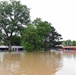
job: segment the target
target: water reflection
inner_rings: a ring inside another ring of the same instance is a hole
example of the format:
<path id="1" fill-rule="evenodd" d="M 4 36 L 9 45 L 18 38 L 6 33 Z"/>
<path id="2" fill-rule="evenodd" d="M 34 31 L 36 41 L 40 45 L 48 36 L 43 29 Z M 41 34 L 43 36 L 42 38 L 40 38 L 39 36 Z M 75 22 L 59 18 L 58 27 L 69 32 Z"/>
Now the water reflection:
<path id="1" fill-rule="evenodd" d="M 69 52 L 63 52 L 63 54 L 62 59 L 63 57 L 62 64 L 63 65 L 62 68 L 58 71 L 56 73 L 56 75 L 76 75 L 76 52 L 72 51 L 67 51 Z"/>
<path id="2" fill-rule="evenodd" d="M 52 52 L 54 53 L 48 52 L 36 52 L 22 53 L 16 52 L 14 53 L 0 53 L 0 75 L 56 75 L 56 72 L 60 70 L 62 67 L 62 62 L 63 58 L 62 57 L 62 53 L 58 52 Z"/>

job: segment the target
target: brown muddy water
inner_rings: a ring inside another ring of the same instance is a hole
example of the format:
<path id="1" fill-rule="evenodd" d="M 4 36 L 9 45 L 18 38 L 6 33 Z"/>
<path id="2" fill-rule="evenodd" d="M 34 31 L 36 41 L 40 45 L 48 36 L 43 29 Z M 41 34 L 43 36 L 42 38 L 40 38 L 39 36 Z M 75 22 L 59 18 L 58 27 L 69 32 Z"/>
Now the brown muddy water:
<path id="1" fill-rule="evenodd" d="M 53 52 L 31 52 L 27 53 L 21 52 L 14 52 L 10 53 L 6 52 L 0 52 L 0 75 L 76 75 L 76 52 L 68 52 L 57 51 Z"/>

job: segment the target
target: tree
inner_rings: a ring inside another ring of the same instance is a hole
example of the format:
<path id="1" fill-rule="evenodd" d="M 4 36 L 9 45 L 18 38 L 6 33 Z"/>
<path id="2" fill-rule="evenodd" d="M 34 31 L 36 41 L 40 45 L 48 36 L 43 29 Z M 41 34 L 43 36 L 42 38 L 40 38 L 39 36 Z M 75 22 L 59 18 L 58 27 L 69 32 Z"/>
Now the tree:
<path id="1" fill-rule="evenodd" d="M 74 39 L 72 42 L 73 47 L 74 46 L 76 46 L 76 41 Z"/>
<path id="2" fill-rule="evenodd" d="M 39 18 L 38 18 L 34 20 L 33 23 L 36 27 L 38 32 L 38 34 L 40 37 L 40 41 L 41 41 L 40 45 L 43 50 L 44 48 L 46 52 L 47 43 L 48 39 L 48 34 L 51 33 L 52 29 L 51 28 L 51 23 L 46 22 L 48 21 L 43 21 Z"/>
<path id="3" fill-rule="evenodd" d="M 19 2 L 21 1 L 10 0 L 10 2 L 6 1 L 1 1 L 0 4 L 0 27 L 2 34 L 4 37 L 3 36 L 4 40 L 2 41 L 6 42 L 9 47 L 9 50 L 11 50 L 11 45 L 13 36 L 16 36 L 14 35 L 19 36 L 21 35 L 21 32 L 26 26 L 30 21 L 30 20 L 29 16 L 30 18 L 29 11 L 29 7 L 28 9 L 26 5 L 23 5 Z M 5 40 L 7 41 L 4 41 Z"/>
<path id="4" fill-rule="evenodd" d="M 16 35 L 12 37 L 12 41 L 11 45 L 17 46 L 21 46 L 21 36 L 16 36 Z"/>
<path id="5" fill-rule="evenodd" d="M 4 44 L 3 43 L 2 38 L 3 40 L 2 36 L 3 37 L 1 30 L 0 31 L 0 45 Z"/>
<path id="6" fill-rule="evenodd" d="M 58 48 L 60 44 L 61 46 L 62 43 L 61 38 L 62 40 L 61 34 L 59 34 L 53 26 L 51 26 L 52 30 L 50 34 L 49 35 L 49 41 L 50 45 L 49 43 L 50 48 Z"/>
<path id="7" fill-rule="evenodd" d="M 61 35 L 60 34 L 56 32 L 55 28 L 51 26 L 51 23 L 46 22 L 48 21 L 43 21 L 39 18 L 35 19 L 32 23 L 33 24 L 28 25 L 25 29 L 26 30 L 22 31 L 22 45 L 26 50 L 27 51 L 34 51 L 45 50 L 46 51 L 48 49 L 52 48 L 56 48 L 58 44 L 59 46 L 61 43 L 61 41 L 58 41 L 61 39 Z"/>
<path id="8" fill-rule="evenodd" d="M 49 24 L 46 22 L 44 20 L 44 22 L 40 19 L 38 18 L 34 20 L 32 24 L 28 25 L 26 29 L 25 27 L 25 29 L 22 33 L 22 44 L 24 48 L 28 51 L 38 51 L 44 49 L 45 47 L 44 43 L 46 38 L 48 34 L 48 32 L 51 32 L 51 29 L 50 24 Z"/>
<path id="9" fill-rule="evenodd" d="M 26 51 L 35 51 L 39 49 L 40 47 L 39 48 L 40 41 L 40 37 L 38 35 L 36 27 L 32 24 L 31 24 L 26 27 L 28 28 L 24 28 L 26 29 L 22 32 L 22 45 Z"/>
<path id="10" fill-rule="evenodd" d="M 72 46 L 73 42 L 69 39 L 64 41 L 63 42 L 64 46 Z"/>
<path id="11" fill-rule="evenodd" d="M 40 36 L 41 36 L 41 39 L 42 39 L 42 43 L 44 43 L 42 45 L 43 46 L 43 49 L 45 47 L 45 52 L 47 49 L 50 49 L 50 48 L 58 48 L 62 43 L 61 39 L 62 39 L 61 34 L 60 35 L 52 25 L 51 23 L 48 23 L 47 21 L 43 21 L 40 18 L 38 18 L 34 20 L 33 24 L 35 24 L 35 26 L 37 26 L 37 29 Z M 43 45 L 44 44 L 44 45 Z"/>
<path id="12" fill-rule="evenodd" d="M 74 39 L 73 41 L 69 39 L 68 40 L 64 40 L 63 43 L 64 46 L 76 46 L 76 41 Z"/>

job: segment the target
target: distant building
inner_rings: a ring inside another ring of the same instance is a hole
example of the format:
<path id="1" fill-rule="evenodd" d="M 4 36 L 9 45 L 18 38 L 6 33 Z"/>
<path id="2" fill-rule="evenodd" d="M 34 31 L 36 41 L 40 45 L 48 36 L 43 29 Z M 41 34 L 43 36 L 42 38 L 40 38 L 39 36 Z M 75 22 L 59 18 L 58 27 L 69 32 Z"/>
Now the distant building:
<path id="1" fill-rule="evenodd" d="M 23 47 L 21 46 L 12 46 L 12 50 L 17 51 L 22 51 L 23 49 Z M 0 50 L 3 51 L 8 51 L 8 46 L 0 46 Z"/>
<path id="2" fill-rule="evenodd" d="M 63 46 L 63 50 L 75 50 L 76 52 L 76 46 Z"/>

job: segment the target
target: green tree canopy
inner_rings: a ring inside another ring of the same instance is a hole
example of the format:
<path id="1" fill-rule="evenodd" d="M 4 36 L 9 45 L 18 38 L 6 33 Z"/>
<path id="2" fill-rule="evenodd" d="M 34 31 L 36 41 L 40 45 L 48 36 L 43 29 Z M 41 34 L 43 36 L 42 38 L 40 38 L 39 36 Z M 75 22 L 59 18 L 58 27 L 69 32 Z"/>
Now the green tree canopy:
<path id="1" fill-rule="evenodd" d="M 25 29 L 22 33 L 22 44 L 25 50 L 26 49 L 28 51 L 32 51 L 37 50 L 39 46 L 38 46 L 40 39 L 40 37 L 38 36 L 36 27 L 32 24 L 30 24 L 30 26 L 29 24 L 27 28 L 25 28 Z"/>
<path id="2" fill-rule="evenodd" d="M 73 40 L 73 41 L 69 39 L 65 40 L 63 42 L 64 47 L 65 46 L 76 46 L 76 40 Z"/>
<path id="3" fill-rule="evenodd" d="M 21 32 L 23 29 L 23 28 L 27 27 L 26 26 L 30 21 L 29 8 L 28 9 L 26 5 L 23 5 L 19 2 L 21 1 L 10 0 L 10 2 L 6 1 L 0 1 L 0 29 L 2 33 L 4 40 L 6 39 L 7 43 L 8 46 L 9 44 L 9 49 L 11 49 L 11 47 L 12 37 L 16 35 L 19 36 Z"/>
<path id="4" fill-rule="evenodd" d="M 28 25 L 26 29 L 25 27 L 25 29 L 22 33 L 22 44 L 24 48 L 28 51 L 34 51 L 43 50 L 47 50 L 49 48 L 53 47 L 53 48 L 57 46 L 55 45 L 60 45 L 61 43 L 59 40 L 61 39 L 61 35 L 60 34 L 56 32 L 55 28 L 52 26 L 51 27 L 51 23 L 46 22 L 48 21 L 43 21 L 39 18 L 35 19 L 32 23 L 33 24 Z"/>

